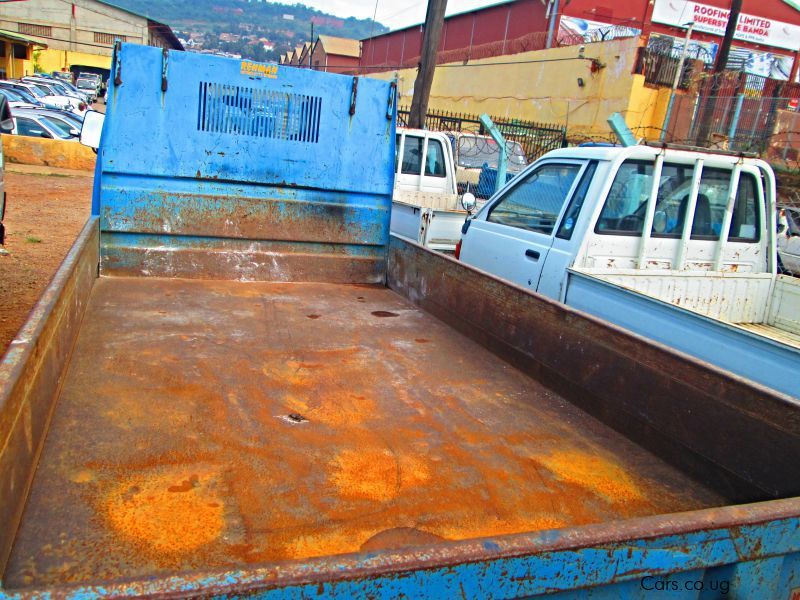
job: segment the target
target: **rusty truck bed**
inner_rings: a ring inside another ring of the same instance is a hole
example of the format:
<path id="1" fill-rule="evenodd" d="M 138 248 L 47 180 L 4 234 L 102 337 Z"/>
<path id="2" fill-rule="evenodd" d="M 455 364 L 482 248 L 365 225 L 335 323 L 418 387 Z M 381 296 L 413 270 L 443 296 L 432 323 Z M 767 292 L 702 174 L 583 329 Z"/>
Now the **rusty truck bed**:
<path id="1" fill-rule="evenodd" d="M 385 287 L 326 284 L 249 283 L 101 277 L 95 284 L 55 411 L 5 577 L 8 586 L 45 585 L 267 562 L 554 528 L 721 505 L 724 500 Z"/>

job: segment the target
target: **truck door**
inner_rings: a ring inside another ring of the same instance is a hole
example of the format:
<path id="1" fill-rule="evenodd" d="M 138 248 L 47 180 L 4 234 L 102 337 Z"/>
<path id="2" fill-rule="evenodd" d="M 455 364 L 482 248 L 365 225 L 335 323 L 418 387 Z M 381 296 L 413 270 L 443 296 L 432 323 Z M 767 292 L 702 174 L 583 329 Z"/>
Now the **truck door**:
<path id="1" fill-rule="evenodd" d="M 497 196 L 491 200 L 471 222 L 465 235 L 460 257 L 463 261 L 532 290 L 536 290 L 543 267 L 552 244 L 555 227 L 566 203 L 576 186 L 585 162 L 560 159 L 541 163 L 531 171 L 519 176 Z"/>
<path id="2" fill-rule="evenodd" d="M 400 194 L 412 192 L 441 193 L 449 193 L 446 167 L 448 156 L 445 148 L 440 140 L 428 135 L 403 132 L 398 134 L 397 146 L 396 187 Z"/>

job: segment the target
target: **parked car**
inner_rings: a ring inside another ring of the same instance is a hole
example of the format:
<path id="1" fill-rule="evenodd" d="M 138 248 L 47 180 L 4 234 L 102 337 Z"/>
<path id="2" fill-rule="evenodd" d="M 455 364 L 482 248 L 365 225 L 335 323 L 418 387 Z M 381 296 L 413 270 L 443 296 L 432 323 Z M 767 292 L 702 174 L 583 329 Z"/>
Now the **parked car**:
<path id="1" fill-rule="evenodd" d="M 73 83 L 73 74 L 69 71 L 53 71 L 52 76 L 62 81 Z"/>
<path id="2" fill-rule="evenodd" d="M 456 178 L 454 161 L 448 137 L 444 133 L 418 129 L 397 128 L 395 153 L 395 172 L 390 229 L 393 234 L 398 235 L 435 250 L 452 253 L 460 237 L 461 227 L 468 213 L 462 205 L 456 190 Z"/>
<path id="3" fill-rule="evenodd" d="M 35 97 L 45 105 L 50 107 L 69 111 L 81 115 L 85 113 L 87 107 L 83 102 L 73 97 L 61 95 L 54 95 L 50 92 L 45 90 L 43 86 L 16 80 L 8 80 L 6 81 L 0 81 L 0 87 L 24 90 Z"/>
<path id="4" fill-rule="evenodd" d="M 30 101 L 17 90 L 6 88 L 0 88 L 0 95 L 4 96 L 9 104 L 10 108 L 31 108 L 39 106 L 44 106 L 30 95 Z"/>
<path id="5" fill-rule="evenodd" d="M 13 118 L 15 125 L 13 133 L 17 135 L 71 141 L 77 141 L 80 135 L 80 128 L 56 116 L 34 109 L 16 109 L 13 114 Z"/>
<path id="6" fill-rule="evenodd" d="M 776 229 L 769 207 L 774 206 L 775 182 L 773 170 L 765 162 L 724 153 L 636 146 L 567 148 L 547 153 L 493 196 L 464 227 L 456 255 L 465 263 L 712 364 L 800 399 L 800 381 L 796 376 L 800 355 L 800 280 L 777 274 Z M 784 266 L 788 269 L 798 245 L 791 233 L 784 236 Z M 729 189 L 732 182 L 737 187 L 732 198 Z"/>
<path id="7" fill-rule="evenodd" d="M 55 78 L 49 77 L 42 75 L 23 77 L 22 81 L 34 83 L 42 83 L 46 85 L 51 89 L 61 94 L 77 98 L 85 103 L 90 101 L 90 94 L 77 88 L 70 82 L 62 81 Z"/>
<path id="8" fill-rule="evenodd" d="M 796 208 L 785 207 L 779 210 L 778 219 L 778 237 L 777 241 L 779 264 L 779 268 L 785 273 L 800 277 L 800 209 Z"/>
<path id="9" fill-rule="evenodd" d="M 94 85 L 96 90 L 96 94 L 99 95 L 103 87 L 103 79 L 101 75 L 94 73 L 81 72 L 78 76 L 78 80 L 87 80 L 91 81 Z"/>
<path id="10" fill-rule="evenodd" d="M 98 94 L 98 89 L 95 81 L 91 79 L 85 78 L 78 78 L 75 85 L 81 91 L 89 95 L 92 102 L 96 101 Z"/>
<path id="11" fill-rule="evenodd" d="M 37 86 L 44 91 L 49 91 L 51 95 L 58 95 L 74 99 L 78 104 L 79 109 L 84 111 L 88 104 L 87 95 L 81 91 L 69 89 L 66 84 L 52 79 L 47 79 L 39 77 L 25 77 L 21 80 L 25 83 L 29 83 Z"/>

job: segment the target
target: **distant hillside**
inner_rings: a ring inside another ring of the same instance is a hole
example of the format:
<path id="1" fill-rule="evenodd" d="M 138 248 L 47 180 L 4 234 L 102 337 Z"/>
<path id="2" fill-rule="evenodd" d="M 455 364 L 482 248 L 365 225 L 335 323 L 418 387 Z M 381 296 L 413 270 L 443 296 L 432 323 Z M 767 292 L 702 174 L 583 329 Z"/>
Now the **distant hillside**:
<path id="1" fill-rule="evenodd" d="M 218 35 L 222 33 L 257 33 L 276 43 L 276 51 L 282 51 L 309 40 L 311 23 L 315 23 L 313 32 L 357 39 L 388 31 L 387 27 L 367 19 L 342 18 L 298 4 L 293 5 L 268 2 L 241 0 L 111 0 L 112 3 L 168 24 L 177 32 L 208 32 Z"/>

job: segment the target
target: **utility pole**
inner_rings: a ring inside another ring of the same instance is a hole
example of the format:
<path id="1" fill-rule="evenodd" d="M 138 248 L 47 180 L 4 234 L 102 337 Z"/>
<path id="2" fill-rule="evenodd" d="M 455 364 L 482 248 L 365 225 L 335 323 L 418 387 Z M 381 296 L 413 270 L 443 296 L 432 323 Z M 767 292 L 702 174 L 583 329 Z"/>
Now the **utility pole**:
<path id="1" fill-rule="evenodd" d="M 428 0 L 420 64 L 418 68 L 418 74 L 414 86 L 414 90 L 408 124 L 409 128 L 424 128 L 429 98 L 436 65 L 437 52 L 443 26 L 447 0 Z"/>
<path id="2" fill-rule="evenodd" d="M 309 69 L 313 68 L 312 62 L 314 47 L 314 24 L 312 20 L 311 25 L 311 46 L 309 52 Z"/>
<path id="3" fill-rule="evenodd" d="M 712 73 L 712 83 L 709 97 L 702 115 L 697 140 L 700 145 L 707 143 L 717 102 L 717 97 L 722 83 L 720 74 L 724 71 L 727 64 L 731 46 L 736 30 L 742 6 L 742 0 L 732 0 L 729 17 L 722 43 L 719 48 Z"/>

